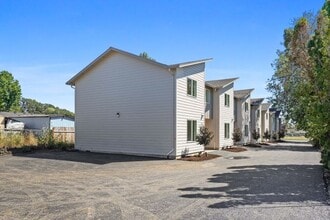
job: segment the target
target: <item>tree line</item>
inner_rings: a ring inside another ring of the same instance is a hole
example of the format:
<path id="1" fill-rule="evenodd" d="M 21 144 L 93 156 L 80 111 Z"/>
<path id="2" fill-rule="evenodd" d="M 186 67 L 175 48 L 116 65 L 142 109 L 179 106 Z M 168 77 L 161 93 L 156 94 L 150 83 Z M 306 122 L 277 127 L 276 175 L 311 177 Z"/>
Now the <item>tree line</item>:
<path id="1" fill-rule="evenodd" d="M 272 94 L 271 101 L 273 105 L 282 110 L 287 120 L 290 120 L 296 124 L 297 128 L 306 131 L 306 136 L 310 138 L 315 144 L 321 147 L 322 157 L 322 162 L 326 168 L 330 168 L 330 58 L 330 1 L 326 0 L 320 11 L 315 15 L 308 13 L 304 13 L 303 16 L 295 20 L 293 26 L 284 30 L 284 49 L 277 52 L 278 58 L 273 62 L 274 74 L 268 81 L 267 88 Z"/>
<path id="2" fill-rule="evenodd" d="M 53 105 L 45 103 L 41 103 L 33 99 L 27 98 L 22 97 L 21 87 L 20 86 L 19 81 L 15 79 L 11 73 L 7 71 L 0 71 L 0 111 L 7 112 L 21 112 L 33 114 L 55 114 L 62 115 L 70 117 L 74 117 L 74 113 L 65 109 L 62 109 Z"/>

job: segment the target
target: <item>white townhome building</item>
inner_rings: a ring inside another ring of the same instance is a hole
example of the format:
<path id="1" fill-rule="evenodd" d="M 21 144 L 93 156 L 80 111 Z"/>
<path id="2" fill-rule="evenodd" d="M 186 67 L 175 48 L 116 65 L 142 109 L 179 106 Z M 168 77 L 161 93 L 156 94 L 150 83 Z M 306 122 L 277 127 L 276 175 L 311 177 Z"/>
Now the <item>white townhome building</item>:
<path id="1" fill-rule="evenodd" d="M 254 141 L 258 142 L 260 138 L 258 140 L 254 140 L 253 137 L 253 132 L 259 133 L 260 136 L 261 134 L 261 105 L 264 99 L 265 98 L 254 98 L 250 100 L 251 106 L 250 112 L 251 114 L 251 124 L 250 129 L 252 137 L 251 136 L 252 141 Z"/>
<path id="2" fill-rule="evenodd" d="M 250 122 L 250 102 L 251 92 L 255 89 L 247 89 L 243 90 L 235 90 L 234 93 L 234 112 L 235 118 L 234 127 L 240 130 L 242 134 L 242 138 L 241 139 L 240 144 L 245 144 L 250 143 L 251 139 Z"/>
<path id="3" fill-rule="evenodd" d="M 262 103 L 261 106 L 261 134 L 260 132 L 261 139 L 262 141 L 266 141 L 264 137 L 264 136 L 267 131 L 270 135 L 270 108 L 271 104 L 269 103 Z"/>
<path id="4" fill-rule="evenodd" d="M 230 78 L 228 79 L 214 80 L 205 82 L 205 97 L 206 101 L 205 108 L 205 126 L 215 135 L 211 142 L 207 147 L 209 149 L 219 149 L 223 147 L 232 146 L 233 144 L 232 135 L 234 127 L 234 81 L 239 78 Z"/>
<path id="5" fill-rule="evenodd" d="M 272 107 L 273 108 L 269 108 L 269 115 L 270 115 L 269 119 L 270 127 L 269 125 L 271 137 L 272 140 L 278 140 L 279 138 L 279 133 L 281 129 L 281 119 L 280 115 L 281 111 L 277 109 Z"/>
<path id="6" fill-rule="evenodd" d="M 205 63 L 211 59 L 205 59 L 171 65 L 162 64 L 115 48 L 110 48 L 103 53 L 67 82 L 67 84 L 75 88 L 75 129 L 76 133 L 75 148 L 88 151 L 174 158 L 184 155 L 203 151 L 204 147 L 196 143 L 196 136 L 200 127 L 204 126 L 205 102 Z"/>

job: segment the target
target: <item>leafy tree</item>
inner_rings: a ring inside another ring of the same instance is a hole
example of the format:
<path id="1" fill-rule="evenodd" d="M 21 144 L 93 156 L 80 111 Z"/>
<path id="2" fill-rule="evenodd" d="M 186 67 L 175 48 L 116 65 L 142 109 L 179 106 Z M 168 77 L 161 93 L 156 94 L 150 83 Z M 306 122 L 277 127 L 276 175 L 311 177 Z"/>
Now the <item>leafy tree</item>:
<path id="1" fill-rule="evenodd" d="M 240 141 L 241 141 L 242 135 L 241 129 L 237 128 L 235 128 L 233 133 L 232 134 L 232 140 L 234 141 L 234 145 L 235 144 Z"/>
<path id="2" fill-rule="evenodd" d="M 208 128 L 207 128 L 203 126 L 204 127 L 200 127 L 200 131 L 196 138 L 197 142 L 201 145 L 206 146 L 210 143 L 213 138 L 214 137 L 213 132 L 209 131 Z"/>
<path id="3" fill-rule="evenodd" d="M 62 109 L 58 107 L 53 106 L 55 105 L 41 103 L 33 99 L 26 98 L 22 98 L 21 105 L 22 110 L 27 113 L 34 114 L 55 114 L 62 115 L 70 117 L 74 117 L 74 113 L 71 112 L 65 109 Z"/>
<path id="4" fill-rule="evenodd" d="M 143 52 L 139 54 L 139 56 L 153 61 L 157 61 L 156 60 L 149 56 L 148 53 L 144 52 Z"/>
<path id="5" fill-rule="evenodd" d="M 284 30 L 284 43 L 285 49 L 278 52 L 278 56 L 273 65 L 275 71 L 272 77 L 268 82 L 267 88 L 273 95 L 271 99 L 272 103 L 286 113 L 286 118 L 291 119 L 297 126 L 297 128 L 306 131 L 306 136 L 310 138 L 321 147 L 322 153 L 322 161 L 326 167 L 330 168 L 330 76 L 330 1 L 326 0 L 324 5 L 317 16 L 316 22 L 311 17 L 304 16 L 296 20 L 294 27 Z"/>
<path id="6" fill-rule="evenodd" d="M 18 81 L 14 79 L 13 75 L 7 71 L 1 71 L 0 74 L 0 111 L 13 111 L 15 112 L 20 110 L 21 89 L 20 85 Z"/>

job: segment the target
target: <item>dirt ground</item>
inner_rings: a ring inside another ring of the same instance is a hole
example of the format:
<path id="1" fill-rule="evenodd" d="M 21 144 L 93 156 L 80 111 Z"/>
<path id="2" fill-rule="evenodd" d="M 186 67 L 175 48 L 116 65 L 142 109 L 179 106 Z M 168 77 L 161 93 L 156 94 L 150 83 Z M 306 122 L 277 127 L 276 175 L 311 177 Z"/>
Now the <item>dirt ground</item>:
<path id="1" fill-rule="evenodd" d="M 56 152 L 44 151 L 28 154 L 5 155 L 0 157 L 0 219 L 157 219 L 309 219 L 329 219 L 330 213 L 330 207 L 326 203 L 326 198 L 322 176 L 322 168 L 319 162 L 320 153 L 309 145 L 292 143 L 281 143 L 257 148 L 250 148 L 246 151 L 238 153 L 213 150 L 212 154 L 219 154 L 223 156 L 207 161 L 195 162 L 114 155 L 79 152 Z"/>

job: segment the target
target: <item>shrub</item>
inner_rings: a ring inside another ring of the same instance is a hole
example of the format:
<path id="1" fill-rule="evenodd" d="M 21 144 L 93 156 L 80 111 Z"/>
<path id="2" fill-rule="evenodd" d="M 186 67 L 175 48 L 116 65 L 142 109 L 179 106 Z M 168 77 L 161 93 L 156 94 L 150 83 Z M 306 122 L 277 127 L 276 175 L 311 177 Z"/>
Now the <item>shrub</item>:
<path id="1" fill-rule="evenodd" d="M 232 140 L 234 141 L 234 143 L 240 142 L 238 141 L 241 141 L 242 135 L 242 133 L 240 129 L 239 128 L 235 128 L 233 133 L 232 134 L 233 138 L 232 136 Z"/>
<path id="2" fill-rule="evenodd" d="M 203 126 L 204 127 L 200 127 L 200 131 L 196 138 L 196 141 L 201 145 L 207 146 L 211 141 L 213 138 L 214 137 L 213 132 L 209 131 L 208 128 L 207 128 Z"/>
<path id="3" fill-rule="evenodd" d="M 263 135 L 263 138 L 267 140 L 269 140 L 271 136 L 268 131 L 269 130 L 266 130 Z"/>
<path id="4" fill-rule="evenodd" d="M 277 136 L 276 132 L 275 132 L 271 134 L 271 136 L 273 140 L 277 140 Z"/>
<path id="5" fill-rule="evenodd" d="M 48 148 L 50 149 L 55 148 L 55 140 L 53 136 L 53 132 L 51 130 L 47 129 L 48 130 L 43 130 L 41 134 L 41 135 L 38 136 L 38 146 L 44 148 Z"/>
<path id="6" fill-rule="evenodd" d="M 283 139 L 285 136 L 285 131 L 286 130 L 282 129 L 278 132 L 278 137 L 280 141 L 282 137 Z"/>
<path id="7" fill-rule="evenodd" d="M 252 138 L 257 141 L 260 137 L 260 134 L 255 128 L 252 133 Z"/>

